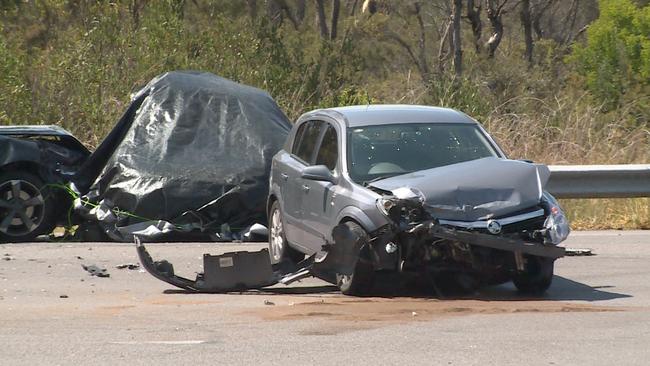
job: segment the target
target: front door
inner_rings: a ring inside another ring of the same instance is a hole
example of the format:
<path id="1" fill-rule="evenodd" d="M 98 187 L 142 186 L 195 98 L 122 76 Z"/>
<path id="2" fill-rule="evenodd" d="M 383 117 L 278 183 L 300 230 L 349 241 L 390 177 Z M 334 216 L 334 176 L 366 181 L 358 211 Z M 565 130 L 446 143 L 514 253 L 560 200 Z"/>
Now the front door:
<path id="1" fill-rule="evenodd" d="M 326 239 L 330 236 L 336 214 L 334 211 L 334 204 L 336 185 L 330 182 L 302 179 L 301 183 L 302 193 L 303 216 L 305 225 L 305 230 L 306 240 L 312 252 L 322 251 L 322 246 L 326 244 Z M 339 144 L 337 131 L 333 125 L 329 123 L 325 123 L 319 139 L 319 146 L 315 158 L 314 165 L 325 165 L 336 177 L 338 174 L 337 170 L 338 162 L 338 148 Z"/>

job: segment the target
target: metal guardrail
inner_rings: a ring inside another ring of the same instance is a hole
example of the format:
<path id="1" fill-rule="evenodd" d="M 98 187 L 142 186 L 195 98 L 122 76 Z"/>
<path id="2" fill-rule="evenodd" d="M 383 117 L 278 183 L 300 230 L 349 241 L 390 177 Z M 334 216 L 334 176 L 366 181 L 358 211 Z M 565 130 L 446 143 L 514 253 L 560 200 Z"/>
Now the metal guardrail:
<path id="1" fill-rule="evenodd" d="M 550 165 L 551 176 L 546 189 L 557 198 L 617 198 L 650 197 L 650 164 L 631 164 L 627 165 Z"/>

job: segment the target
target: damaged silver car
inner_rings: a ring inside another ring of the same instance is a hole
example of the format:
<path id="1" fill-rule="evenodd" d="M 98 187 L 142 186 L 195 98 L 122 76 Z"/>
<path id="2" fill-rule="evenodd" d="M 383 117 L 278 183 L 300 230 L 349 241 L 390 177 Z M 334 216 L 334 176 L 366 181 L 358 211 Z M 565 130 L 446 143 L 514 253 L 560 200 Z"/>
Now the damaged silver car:
<path id="1" fill-rule="evenodd" d="M 497 284 L 513 281 L 518 290 L 527 293 L 542 294 L 551 284 L 555 260 L 564 255 L 564 248 L 558 246 L 569 234 L 568 221 L 556 200 L 543 189 L 551 173 L 546 166 L 525 161 L 509 160 L 478 122 L 461 112 L 444 108 L 397 105 L 368 105 L 316 110 L 305 114 L 296 122 L 283 149 L 273 158 L 268 205 L 270 260 L 276 272 L 288 272 L 307 256 L 326 265 L 319 276 L 337 284 L 344 294 L 362 294 L 372 288 L 377 272 L 406 272 L 436 277 L 445 274 L 457 274 L 470 279 L 478 286 Z M 311 270 L 318 275 L 317 265 Z"/>

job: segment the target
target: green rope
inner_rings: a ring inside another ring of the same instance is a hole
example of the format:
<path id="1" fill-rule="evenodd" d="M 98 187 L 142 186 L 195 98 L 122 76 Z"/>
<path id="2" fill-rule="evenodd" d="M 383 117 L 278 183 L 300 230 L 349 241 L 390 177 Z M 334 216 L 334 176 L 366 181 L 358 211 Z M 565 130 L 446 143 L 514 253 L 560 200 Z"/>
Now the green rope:
<path id="1" fill-rule="evenodd" d="M 72 189 L 69 185 L 51 183 L 44 186 L 45 187 L 51 187 L 60 189 L 64 191 L 74 200 L 78 199 L 85 205 L 95 208 L 99 207 L 99 205 L 84 198 Z M 133 218 L 144 221 L 159 221 L 161 220 L 147 218 L 130 212 L 125 210 L 122 210 L 116 207 L 117 208 L 109 208 L 116 216 L 121 217 L 127 216 Z M 74 207 L 72 205 L 68 210 L 67 216 L 68 224 L 68 228 L 72 227 L 72 215 Z M 232 227 L 228 226 L 228 230 L 231 232 L 237 232 L 245 229 L 244 228 Z M 178 229 L 182 229 L 181 225 L 172 224 Z"/>

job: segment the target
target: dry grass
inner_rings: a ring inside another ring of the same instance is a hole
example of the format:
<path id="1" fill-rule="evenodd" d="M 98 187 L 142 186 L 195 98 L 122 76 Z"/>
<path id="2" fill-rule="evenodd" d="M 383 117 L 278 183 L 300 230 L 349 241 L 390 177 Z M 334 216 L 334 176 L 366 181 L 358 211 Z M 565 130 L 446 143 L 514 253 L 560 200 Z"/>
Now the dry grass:
<path id="1" fill-rule="evenodd" d="M 561 204 L 566 212 L 570 220 L 572 229 L 577 230 L 616 229 L 622 230 L 627 229 L 650 229 L 650 198 L 636 198 L 634 199 L 569 199 L 561 200 Z"/>

